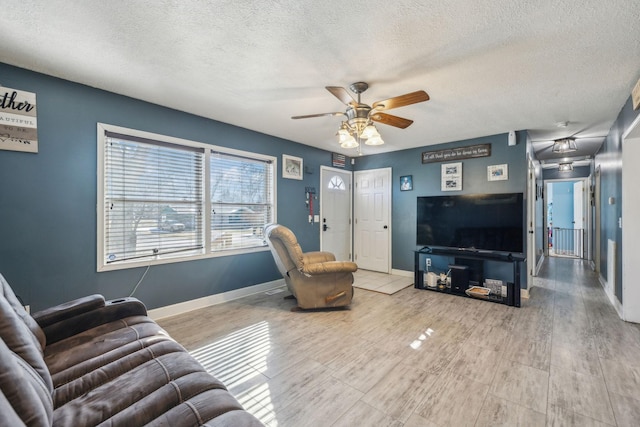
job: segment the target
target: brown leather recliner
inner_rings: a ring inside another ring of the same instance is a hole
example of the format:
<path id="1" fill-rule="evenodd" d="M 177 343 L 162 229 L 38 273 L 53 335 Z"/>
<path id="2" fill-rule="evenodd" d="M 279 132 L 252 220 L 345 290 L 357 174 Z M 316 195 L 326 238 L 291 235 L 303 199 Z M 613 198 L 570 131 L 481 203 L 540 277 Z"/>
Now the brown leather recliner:
<path id="1" fill-rule="evenodd" d="M 265 226 L 264 233 L 278 269 L 283 276 L 289 290 L 297 300 L 298 307 L 305 309 L 348 306 L 351 302 L 353 295 L 353 272 L 357 271 L 357 266 L 354 262 L 342 261 L 336 261 L 334 254 L 327 252 L 313 252 L 303 253 L 293 232 L 287 227 L 277 224 L 269 224 Z"/>

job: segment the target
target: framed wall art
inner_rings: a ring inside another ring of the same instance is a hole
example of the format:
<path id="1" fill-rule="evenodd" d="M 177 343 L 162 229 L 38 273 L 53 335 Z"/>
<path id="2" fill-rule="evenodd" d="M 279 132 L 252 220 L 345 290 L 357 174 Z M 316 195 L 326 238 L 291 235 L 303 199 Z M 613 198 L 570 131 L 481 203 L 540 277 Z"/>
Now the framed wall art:
<path id="1" fill-rule="evenodd" d="M 495 165 L 487 166 L 487 177 L 488 181 L 497 181 L 508 180 L 508 164 L 503 164 L 499 165 Z"/>
<path id="2" fill-rule="evenodd" d="M 441 191 L 462 191 L 462 162 L 455 163 L 443 164 L 441 167 Z"/>
<path id="3" fill-rule="evenodd" d="M 303 180 L 303 159 L 301 158 L 283 154 L 282 157 L 283 163 L 282 170 L 282 174 L 283 178 L 292 179 Z"/>
<path id="4" fill-rule="evenodd" d="M 400 190 L 403 191 L 408 191 L 413 190 L 412 175 L 409 175 L 405 176 L 401 176 L 400 179 Z"/>

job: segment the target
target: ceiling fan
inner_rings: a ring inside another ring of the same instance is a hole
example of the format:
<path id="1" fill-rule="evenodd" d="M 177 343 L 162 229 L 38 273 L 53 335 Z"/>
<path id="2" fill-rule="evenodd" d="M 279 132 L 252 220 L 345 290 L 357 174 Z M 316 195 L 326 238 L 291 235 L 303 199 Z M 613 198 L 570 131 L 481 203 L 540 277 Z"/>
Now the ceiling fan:
<path id="1" fill-rule="evenodd" d="M 350 85 L 349 89 L 358 96 L 356 101 L 344 87 L 326 86 L 327 90 L 347 106 L 347 111 L 295 116 L 291 119 L 301 119 L 328 116 L 343 116 L 347 117 L 342 123 L 337 135 L 342 148 L 355 148 L 360 146 L 359 140 L 365 140 L 366 145 L 380 145 L 384 143 L 373 122 L 380 123 L 404 129 L 412 124 L 412 120 L 385 113 L 384 111 L 430 100 L 428 93 L 422 90 L 417 91 L 383 100 L 375 102 L 370 106 L 361 102 L 361 94 L 367 90 L 369 86 L 366 82 L 357 82 Z"/>

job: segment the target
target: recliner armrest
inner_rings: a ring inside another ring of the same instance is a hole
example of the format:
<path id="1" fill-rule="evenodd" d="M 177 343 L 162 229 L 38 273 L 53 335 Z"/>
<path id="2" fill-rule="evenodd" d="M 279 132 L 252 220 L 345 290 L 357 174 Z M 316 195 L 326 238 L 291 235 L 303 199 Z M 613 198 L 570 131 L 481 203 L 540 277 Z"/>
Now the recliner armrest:
<path id="1" fill-rule="evenodd" d="M 71 305 L 75 308 L 62 309 L 56 314 L 46 314 L 51 310 L 55 311 L 56 307 L 50 309 L 44 310 L 45 316 L 43 317 L 38 313 L 33 316 L 42 328 L 46 336 L 46 341 L 47 345 L 54 343 L 101 325 L 128 317 L 137 316 L 146 316 L 147 312 L 146 308 L 142 302 L 135 298 L 124 298 L 106 301 L 102 297 L 102 305 L 98 305 L 98 299 L 93 296 L 87 298 L 94 302 L 80 303 L 80 307 Z M 79 307 L 89 308 L 93 303 L 93 308 L 83 310 Z M 63 304 L 59 307 L 74 303 L 73 302 Z M 40 319 L 44 319 L 44 323 L 40 324 Z M 56 322 L 52 322 L 55 318 Z"/>
<path id="2" fill-rule="evenodd" d="M 319 263 L 330 261 L 336 261 L 335 256 L 333 253 L 322 251 L 314 251 L 308 252 L 303 254 L 302 262 L 304 264 L 302 265 Z"/>
<path id="3" fill-rule="evenodd" d="M 316 274 L 339 273 L 356 272 L 358 267 L 356 263 L 345 261 L 329 261 L 327 262 L 322 262 L 310 264 L 305 264 L 301 271 L 306 274 L 312 275 Z"/>
<path id="4" fill-rule="evenodd" d="M 105 306 L 105 300 L 103 296 L 98 294 L 92 295 L 80 298 L 33 313 L 32 316 L 40 326 L 42 328 L 46 327 L 50 325 L 76 316 L 83 313 Z"/>

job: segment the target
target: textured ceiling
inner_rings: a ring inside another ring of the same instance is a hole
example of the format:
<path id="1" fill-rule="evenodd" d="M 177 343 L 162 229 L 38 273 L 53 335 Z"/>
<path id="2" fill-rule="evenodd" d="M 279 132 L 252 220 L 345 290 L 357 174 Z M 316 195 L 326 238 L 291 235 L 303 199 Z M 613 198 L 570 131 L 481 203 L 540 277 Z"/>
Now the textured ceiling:
<path id="1" fill-rule="evenodd" d="M 526 129 L 542 151 L 552 139 L 570 135 L 595 137 L 596 150 L 640 76 L 640 0 L 534 0 L 527 2 L 508 0 L 406 0 L 402 1 L 359 0 L 203 1 L 3 0 L 0 20 L 0 61 L 309 145 L 353 156 L 354 151 L 340 149 L 334 136 L 341 121 L 337 116 L 291 121 L 291 116 L 344 110 L 344 105 L 323 88 L 330 85 L 346 87 L 357 80 L 371 84 L 361 99 L 366 103 L 422 89 L 430 94 L 431 101 L 389 111 L 393 114 L 416 121 L 405 130 L 378 125 L 386 145 L 362 149 L 365 155 Z M 570 122 L 567 128 L 557 128 L 556 122 Z"/>

